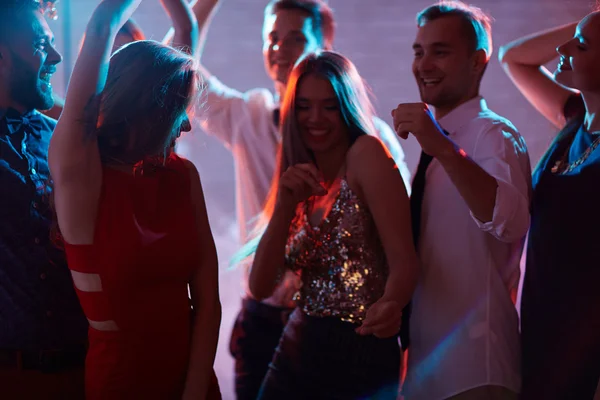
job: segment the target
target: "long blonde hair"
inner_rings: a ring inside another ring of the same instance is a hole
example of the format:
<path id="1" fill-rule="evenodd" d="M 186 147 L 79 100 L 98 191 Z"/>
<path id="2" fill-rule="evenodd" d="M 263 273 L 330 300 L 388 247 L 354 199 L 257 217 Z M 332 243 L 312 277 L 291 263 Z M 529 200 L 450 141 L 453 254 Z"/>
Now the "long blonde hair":
<path id="1" fill-rule="evenodd" d="M 286 91 L 281 104 L 280 127 L 282 138 L 278 151 L 276 167 L 268 195 L 262 212 L 257 218 L 256 225 L 251 234 L 252 239 L 232 258 L 232 264 L 236 264 L 254 253 L 261 237 L 273 213 L 276 203 L 280 176 L 291 166 L 301 163 L 314 163 L 314 156 L 304 143 L 299 132 L 296 116 L 296 95 L 298 87 L 305 76 L 313 74 L 329 81 L 335 92 L 342 117 L 346 125 L 351 146 L 359 136 L 374 133 L 373 117 L 374 113 L 367 88 L 353 63 L 341 54 L 331 51 L 319 51 L 315 53 L 310 53 L 300 59 L 290 74 Z"/>

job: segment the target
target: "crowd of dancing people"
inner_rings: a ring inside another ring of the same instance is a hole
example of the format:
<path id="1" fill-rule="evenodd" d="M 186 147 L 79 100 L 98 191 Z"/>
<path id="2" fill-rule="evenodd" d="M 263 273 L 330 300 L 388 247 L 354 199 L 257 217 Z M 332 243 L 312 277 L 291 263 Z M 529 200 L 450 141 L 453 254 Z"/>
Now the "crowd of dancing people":
<path id="1" fill-rule="evenodd" d="M 241 92 L 224 84 L 201 64 L 206 34 L 220 0 L 160 0 L 173 25 L 162 41 L 148 40 L 131 17 L 143 0 L 100 0 L 88 23 L 64 100 L 53 91 L 51 78 L 62 58 L 46 19 L 54 1 L 7 0 L 0 2 L 0 399 L 222 399 L 213 365 L 219 340 L 227 342 L 235 364 L 235 395 L 237 400 L 372 399 L 441 400 L 594 399 L 600 380 L 600 267 L 592 251 L 600 240 L 595 208 L 600 202 L 600 112 L 600 10 L 581 20 L 518 39 L 499 48 L 497 59 L 521 93 L 559 131 L 538 164 L 532 166 L 525 141 L 511 121 L 489 109 L 479 89 L 493 54 L 490 14 L 460 1 L 436 2 L 416 15 L 412 68 L 421 102 L 401 103 L 391 111 L 392 128 L 376 116 L 365 83 L 351 60 L 334 50 L 335 21 L 332 9 L 322 0 L 270 0 L 264 11 L 262 58 L 273 86 Z M 244 270 L 244 295 L 230 338 L 218 338 L 221 321 L 217 255 L 199 174 L 194 164 L 177 154 L 177 139 L 196 122 L 233 152 L 236 184 L 236 214 L 242 245 L 233 260 Z M 423 150 L 412 178 L 405 162 L 401 142 L 412 135 Z M 520 258 L 526 250 L 525 274 L 521 277 Z M 522 281 L 522 299 L 517 310 L 517 288 Z M 555 72 L 544 67 L 558 58 Z"/>

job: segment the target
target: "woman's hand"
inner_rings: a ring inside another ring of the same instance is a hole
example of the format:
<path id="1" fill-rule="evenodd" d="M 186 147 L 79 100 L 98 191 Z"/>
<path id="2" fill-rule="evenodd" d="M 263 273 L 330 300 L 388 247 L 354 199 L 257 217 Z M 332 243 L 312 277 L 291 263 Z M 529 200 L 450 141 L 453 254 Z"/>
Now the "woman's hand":
<path id="1" fill-rule="evenodd" d="M 400 330 L 402 318 L 402 307 L 399 302 L 392 300 L 387 300 L 382 298 L 370 306 L 367 312 L 366 317 L 361 326 L 356 329 L 357 333 L 364 336 L 371 334 L 379 338 L 387 338 L 396 335 Z"/>
<path id="2" fill-rule="evenodd" d="M 282 175 L 279 181 L 279 186 L 277 198 L 277 205 L 284 211 L 286 215 L 293 215 L 298 204 L 306 200 L 312 196 L 324 196 L 328 191 L 319 183 L 321 174 L 313 164 L 298 164 L 288 168 Z"/>

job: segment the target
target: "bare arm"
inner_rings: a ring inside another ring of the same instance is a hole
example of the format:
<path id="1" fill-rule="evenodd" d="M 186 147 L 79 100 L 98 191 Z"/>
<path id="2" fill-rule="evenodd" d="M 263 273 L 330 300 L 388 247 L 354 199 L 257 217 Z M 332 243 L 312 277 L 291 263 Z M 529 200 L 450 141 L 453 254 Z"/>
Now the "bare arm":
<path id="1" fill-rule="evenodd" d="M 533 106 L 552 123 L 559 128 L 565 126 L 564 107 L 569 97 L 577 92 L 557 83 L 548 69 L 543 66 L 557 57 L 556 48 L 566 42 L 574 36 L 577 22 L 566 25 L 524 37 L 502 46 L 499 51 L 499 59 L 504 69 L 513 82 Z"/>
<path id="2" fill-rule="evenodd" d="M 209 223 L 200 178 L 194 165 L 190 162 L 186 162 L 190 171 L 192 199 L 195 210 L 195 216 L 198 232 L 199 244 L 198 248 L 200 263 L 190 283 L 191 296 L 194 309 L 193 325 L 190 358 L 183 397 L 184 400 L 205 399 L 208 392 L 211 377 L 218 339 L 221 317 L 221 309 L 218 286 L 218 262 L 216 249 Z"/>
<path id="3" fill-rule="evenodd" d="M 372 215 L 388 261 L 389 269 L 389 274 L 382 300 L 393 300 L 403 307 L 409 302 L 415 288 L 418 277 L 418 260 L 412 238 L 410 210 L 409 200 L 402 177 L 398 173 L 394 163 L 388 156 L 381 142 L 374 138 L 365 135 L 355 143 L 348 154 L 348 178 L 350 182 L 355 182 Z"/>
<path id="4" fill-rule="evenodd" d="M 104 0 L 97 7 L 88 23 L 82 48 L 74 67 L 66 97 L 63 111 L 52 137 L 49 150 L 49 165 L 54 183 L 56 208 L 60 229 L 66 241 L 73 244 L 88 244 L 92 242 L 95 216 L 101 185 L 101 166 L 96 137 L 94 133 L 98 116 L 98 98 L 104 87 L 106 81 L 110 54 L 117 32 L 138 6 L 142 0 Z"/>
<path id="5" fill-rule="evenodd" d="M 264 233 L 259 242 L 249 275 L 249 288 L 253 297 L 260 301 L 271 296 L 277 285 L 279 276 L 283 274 L 286 242 L 287 242 L 290 224 L 294 215 L 292 212 L 284 210 L 281 206 L 276 206 L 275 210 Z"/>
<path id="6" fill-rule="evenodd" d="M 172 41 L 171 45 L 175 47 L 182 47 L 195 56 L 198 50 L 198 24 L 190 6 L 186 0 L 160 0 L 172 22 L 173 26 L 173 33 L 169 38 L 162 41 L 166 43 Z"/>
<path id="7" fill-rule="evenodd" d="M 271 296 L 277 285 L 279 276 L 283 273 L 285 258 L 285 249 L 289 233 L 289 227 L 295 215 L 298 204 L 306 200 L 313 195 L 321 196 L 327 193 L 319 183 L 319 172 L 313 164 L 299 164 L 289 168 L 280 178 L 276 204 L 268 225 L 259 242 L 250 272 L 249 281 L 249 289 L 255 299 L 261 300 Z"/>
<path id="8" fill-rule="evenodd" d="M 206 40 L 207 33 L 213 16 L 216 12 L 219 0 L 191 0 L 190 5 L 197 21 L 197 46 L 196 44 L 198 60 L 201 58 Z M 167 32 L 163 42 L 168 43 L 173 39 L 173 35 L 177 31 L 177 27 L 176 25 Z M 211 75 L 203 68 L 201 68 L 204 78 L 206 79 Z"/>

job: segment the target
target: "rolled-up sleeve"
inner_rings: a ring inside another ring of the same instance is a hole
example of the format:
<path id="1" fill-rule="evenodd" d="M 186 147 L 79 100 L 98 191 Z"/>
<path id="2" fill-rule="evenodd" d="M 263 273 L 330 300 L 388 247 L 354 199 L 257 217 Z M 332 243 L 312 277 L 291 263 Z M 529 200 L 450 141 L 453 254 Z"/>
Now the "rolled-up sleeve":
<path id="1" fill-rule="evenodd" d="M 471 211 L 471 216 L 481 230 L 489 233 L 499 240 L 505 242 L 512 242 L 522 239 L 526 235 L 530 222 L 531 172 L 530 162 L 525 142 L 519 133 L 511 126 L 501 123 L 495 123 L 492 127 L 483 132 L 478 139 L 472 157 L 475 162 L 497 180 L 497 186 L 496 197 L 492 220 L 484 223 L 477 219 Z"/>

